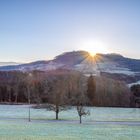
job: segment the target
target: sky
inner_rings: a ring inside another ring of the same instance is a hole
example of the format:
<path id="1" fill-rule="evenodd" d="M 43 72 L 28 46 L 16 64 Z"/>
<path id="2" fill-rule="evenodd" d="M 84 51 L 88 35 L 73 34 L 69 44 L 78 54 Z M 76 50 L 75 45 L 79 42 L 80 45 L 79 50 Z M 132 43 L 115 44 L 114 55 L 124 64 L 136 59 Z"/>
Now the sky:
<path id="1" fill-rule="evenodd" d="M 140 59 L 140 7 L 140 0 L 0 0 L 0 62 L 14 61 L 15 62 L 29 62 L 39 60 L 46 60 L 51 59 L 56 56 L 64 52 L 78 50 L 85 50 L 89 51 L 93 53 L 118 53 L 123 55 L 127 57 Z"/>

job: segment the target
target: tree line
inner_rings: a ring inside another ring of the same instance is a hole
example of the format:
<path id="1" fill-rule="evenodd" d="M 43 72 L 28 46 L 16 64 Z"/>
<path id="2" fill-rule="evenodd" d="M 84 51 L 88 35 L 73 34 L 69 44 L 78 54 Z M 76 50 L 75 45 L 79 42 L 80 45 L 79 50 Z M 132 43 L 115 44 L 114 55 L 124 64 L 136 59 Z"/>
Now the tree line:
<path id="1" fill-rule="evenodd" d="M 68 104 L 76 104 L 73 102 L 74 98 L 78 98 L 82 97 L 82 95 L 86 96 L 88 98 L 87 105 L 100 106 L 126 107 L 130 106 L 130 98 L 131 94 L 129 89 L 125 84 L 125 83 L 104 77 L 96 77 L 92 76 L 92 75 L 88 77 L 79 72 L 67 70 L 55 70 L 50 72 L 46 72 L 34 71 L 29 73 L 17 72 L 0 72 L 0 102 L 9 102 L 13 103 L 28 102 L 28 93 L 30 90 L 31 102 L 32 103 L 47 103 L 45 102 L 53 103 L 55 98 L 60 98 L 61 102 L 65 101 L 66 100 Z M 69 98 L 69 100 L 68 101 L 64 98 Z"/>

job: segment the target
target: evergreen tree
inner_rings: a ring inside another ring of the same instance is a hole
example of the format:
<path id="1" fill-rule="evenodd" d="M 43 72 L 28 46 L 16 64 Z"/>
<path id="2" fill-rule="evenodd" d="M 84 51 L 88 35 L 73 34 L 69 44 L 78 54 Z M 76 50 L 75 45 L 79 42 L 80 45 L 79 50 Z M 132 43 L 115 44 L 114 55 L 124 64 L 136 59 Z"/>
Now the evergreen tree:
<path id="1" fill-rule="evenodd" d="M 89 99 L 90 103 L 90 105 L 93 105 L 94 103 L 95 94 L 96 90 L 96 86 L 95 77 L 94 79 L 93 75 L 90 75 L 89 79 L 88 77 L 87 86 L 87 95 Z"/>
<path id="2" fill-rule="evenodd" d="M 136 107 L 140 107 L 140 86 L 138 83 L 137 85 L 133 85 L 131 88 L 131 93 L 132 91 L 133 95 L 131 98 L 131 104 L 133 105 L 134 102 L 135 106 Z"/>

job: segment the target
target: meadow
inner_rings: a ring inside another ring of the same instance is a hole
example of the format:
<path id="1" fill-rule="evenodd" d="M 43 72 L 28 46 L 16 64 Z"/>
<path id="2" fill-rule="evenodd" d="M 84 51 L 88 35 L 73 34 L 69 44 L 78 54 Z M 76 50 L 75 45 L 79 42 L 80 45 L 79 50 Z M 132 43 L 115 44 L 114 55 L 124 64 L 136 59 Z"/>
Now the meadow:
<path id="1" fill-rule="evenodd" d="M 140 140 L 140 109 L 126 108 L 112 108 L 94 107 L 88 108 L 90 111 L 90 116 L 83 117 L 83 123 L 79 125 L 79 119 L 75 107 L 67 111 L 61 112 L 59 115 L 60 120 L 56 121 L 54 112 L 48 111 L 45 109 L 31 109 L 31 122 L 28 122 L 28 105 L 0 105 L 0 140 L 133 140 Z"/>

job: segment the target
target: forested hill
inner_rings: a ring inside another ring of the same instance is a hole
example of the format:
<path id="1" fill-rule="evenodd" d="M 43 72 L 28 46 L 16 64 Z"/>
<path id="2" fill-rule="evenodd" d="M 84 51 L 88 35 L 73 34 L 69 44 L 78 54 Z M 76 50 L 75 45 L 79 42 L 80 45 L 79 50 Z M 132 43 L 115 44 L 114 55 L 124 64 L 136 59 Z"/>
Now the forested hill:
<path id="1" fill-rule="evenodd" d="M 46 71 L 61 69 L 65 69 L 76 70 L 85 73 L 85 74 L 90 73 L 96 73 L 100 72 L 101 73 L 109 78 L 111 78 L 124 81 L 125 82 L 128 84 L 134 83 L 140 80 L 140 60 L 133 59 L 127 58 L 119 54 L 96 54 L 96 56 L 92 59 L 89 53 L 85 51 L 74 51 L 70 52 L 66 52 L 57 56 L 52 60 L 48 60 L 32 62 L 30 63 L 17 65 L 3 66 L 0 67 L 0 71 L 20 71 L 27 72 L 35 70 Z"/>

